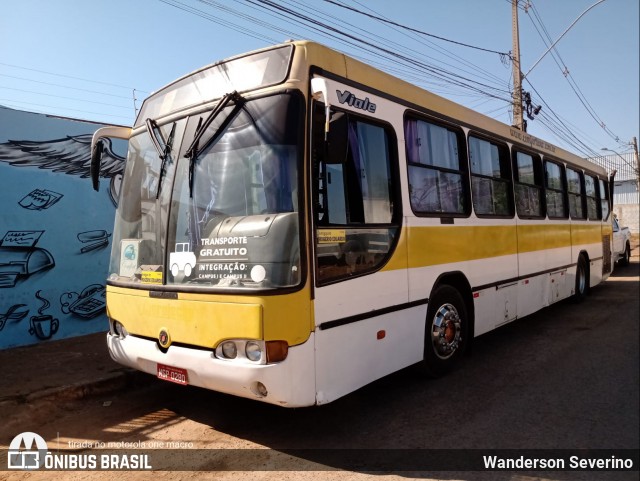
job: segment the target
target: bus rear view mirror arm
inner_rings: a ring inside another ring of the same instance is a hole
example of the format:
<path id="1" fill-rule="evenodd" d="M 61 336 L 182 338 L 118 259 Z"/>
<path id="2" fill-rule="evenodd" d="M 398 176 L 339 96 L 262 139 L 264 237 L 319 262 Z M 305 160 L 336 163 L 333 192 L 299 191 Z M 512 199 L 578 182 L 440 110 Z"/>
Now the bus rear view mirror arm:
<path id="1" fill-rule="evenodd" d="M 311 89 L 314 99 L 324 102 L 325 106 L 325 143 L 328 139 L 329 128 L 330 120 L 330 110 L 331 106 L 329 101 L 328 90 L 328 86 L 326 80 L 321 78 L 316 77 L 311 80 Z"/>
<path id="2" fill-rule="evenodd" d="M 348 116 L 343 112 L 333 112 L 333 118 L 331 111 L 331 106 L 328 95 L 328 86 L 325 79 L 316 77 L 311 80 L 311 87 L 313 98 L 324 103 L 325 107 L 324 138 L 325 144 L 325 151 L 324 162 L 328 164 L 341 164 L 345 162 L 348 148 Z"/>
<path id="3" fill-rule="evenodd" d="M 99 129 L 94 132 L 91 143 L 90 175 L 92 180 L 92 184 L 95 191 L 99 191 L 99 185 L 100 167 L 102 155 L 105 146 L 104 139 L 108 137 L 129 140 L 132 129 L 128 127 L 108 126 Z"/>

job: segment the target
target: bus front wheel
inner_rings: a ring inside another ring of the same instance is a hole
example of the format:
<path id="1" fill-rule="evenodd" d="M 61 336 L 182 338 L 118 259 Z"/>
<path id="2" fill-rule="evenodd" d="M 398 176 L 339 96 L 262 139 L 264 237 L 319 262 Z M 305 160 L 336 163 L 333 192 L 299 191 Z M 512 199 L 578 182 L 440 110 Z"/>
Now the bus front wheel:
<path id="1" fill-rule="evenodd" d="M 447 285 L 442 285 L 435 290 L 428 303 L 423 364 L 423 370 L 430 377 L 440 377 L 450 370 L 460 359 L 466 348 L 468 343 L 469 320 L 466 306 L 461 294 L 454 287 Z"/>

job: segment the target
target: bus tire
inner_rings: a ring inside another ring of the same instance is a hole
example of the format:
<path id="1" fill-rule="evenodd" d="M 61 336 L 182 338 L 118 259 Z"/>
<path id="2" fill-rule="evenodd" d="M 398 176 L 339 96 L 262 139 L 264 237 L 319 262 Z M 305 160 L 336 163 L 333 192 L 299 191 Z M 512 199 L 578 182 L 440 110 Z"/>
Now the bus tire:
<path id="1" fill-rule="evenodd" d="M 574 301 L 578 303 L 583 301 L 586 297 L 588 293 L 589 289 L 589 279 L 587 263 L 584 256 L 580 255 L 578 259 L 577 268 L 576 266 L 575 286 Z"/>
<path id="2" fill-rule="evenodd" d="M 424 373 L 430 377 L 439 377 L 447 373 L 455 366 L 462 356 L 468 344 L 469 320 L 466 305 L 462 296 L 457 289 L 449 285 L 441 285 L 433 293 L 428 304 L 423 360 L 422 365 Z"/>

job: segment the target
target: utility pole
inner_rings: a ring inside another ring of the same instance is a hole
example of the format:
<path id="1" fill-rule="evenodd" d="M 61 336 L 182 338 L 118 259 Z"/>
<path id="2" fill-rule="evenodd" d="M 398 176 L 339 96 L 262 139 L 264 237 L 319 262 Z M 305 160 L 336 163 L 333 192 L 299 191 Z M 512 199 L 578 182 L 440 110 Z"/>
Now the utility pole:
<path id="1" fill-rule="evenodd" d="M 518 0 L 512 0 L 512 26 L 513 48 L 513 126 L 525 132 L 526 128 L 523 117 L 522 82 L 522 75 L 520 67 L 519 29 L 518 22 Z"/>

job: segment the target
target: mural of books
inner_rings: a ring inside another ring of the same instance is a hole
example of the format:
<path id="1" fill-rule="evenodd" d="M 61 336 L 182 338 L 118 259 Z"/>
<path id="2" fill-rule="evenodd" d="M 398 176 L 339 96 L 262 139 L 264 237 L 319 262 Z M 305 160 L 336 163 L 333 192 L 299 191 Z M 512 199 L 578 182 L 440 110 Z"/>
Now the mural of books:
<path id="1" fill-rule="evenodd" d="M 42 210 L 47 209 L 60 200 L 64 195 L 45 189 L 35 189 L 19 201 L 19 205 L 24 208 L 30 210 Z"/>

